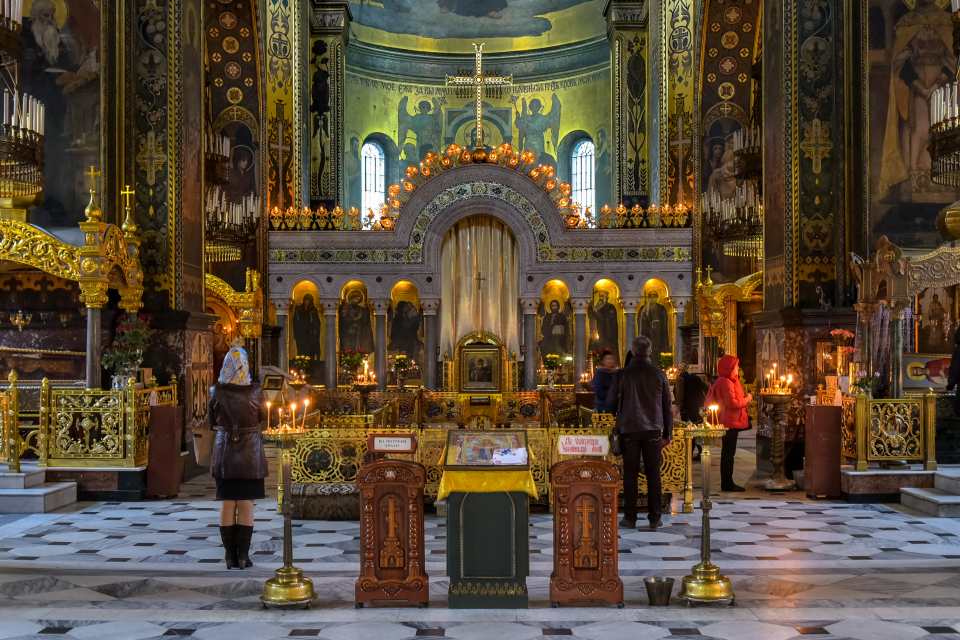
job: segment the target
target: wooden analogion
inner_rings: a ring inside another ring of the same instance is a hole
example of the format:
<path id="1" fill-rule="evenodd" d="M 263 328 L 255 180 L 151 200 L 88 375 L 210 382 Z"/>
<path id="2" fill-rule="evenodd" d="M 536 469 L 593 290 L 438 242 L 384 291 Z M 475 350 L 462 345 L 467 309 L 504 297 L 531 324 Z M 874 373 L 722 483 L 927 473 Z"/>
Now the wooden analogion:
<path id="1" fill-rule="evenodd" d="M 623 584 L 618 572 L 618 530 L 617 515 L 620 474 L 614 465 L 603 460 L 577 460 L 560 461 L 551 468 L 552 504 L 554 516 L 554 567 L 550 582 L 550 601 L 553 606 L 607 603 L 623 607 Z"/>
<path id="2" fill-rule="evenodd" d="M 360 536 L 361 571 L 355 586 L 355 600 L 358 607 L 366 605 L 395 605 L 402 604 L 427 606 L 429 599 L 429 580 L 425 570 L 423 509 L 426 472 L 423 466 L 414 462 L 391 460 L 379 460 L 363 466 L 357 478 L 361 501 Z"/>

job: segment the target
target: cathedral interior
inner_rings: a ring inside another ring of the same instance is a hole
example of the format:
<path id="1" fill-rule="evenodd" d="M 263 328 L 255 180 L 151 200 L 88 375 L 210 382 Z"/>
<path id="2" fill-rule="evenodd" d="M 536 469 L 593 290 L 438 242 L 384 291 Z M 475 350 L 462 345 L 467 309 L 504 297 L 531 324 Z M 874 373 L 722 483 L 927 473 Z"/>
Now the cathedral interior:
<path id="1" fill-rule="evenodd" d="M 960 35 L 960 0 L 3 0 L 0 4 L 0 364 L 0 638 L 354 638 L 661 638 L 688 635 L 727 640 L 960 638 Z M 239 351 L 263 397 L 267 495 L 255 502 L 248 573 L 223 570 L 212 471 L 220 436 L 210 419 L 223 372 Z M 663 495 L 640 499 L 664 505 L 662 528 L 616 528 L 624 464 L 615 451 L 598 371 L 627 369 L 642 339 L 674 402 L 658 458 Z M 469 457 L 520 449 L 528 508 L 517 512 L 525 574 L 459 591 L 469 554 L 450 541 L 485 537 L 484 518 L 471 523 L 458 495 L 500 495 L 469 474 Z M 746 422 L 723 428 L 712 393 L 732 357 Z M 586 503 L 570 497 L 565 471 L 577 459 L 583 474 L 614 474 Z M 420 487 L 410 502 L 373 485 L 376 467 Z M 677 580 L 668 607 L 653 607 L 653 576 Z M 683 406 L 695 379 L 712 392 L 691 417 Z M 417 584 L 428 610 L 389 606 Z M 360 608 L 388 566 L 393 577 L 373 607 Z M 556 609 L 579 587 L 577 607 Z M 313 596 L 292 599 L 293 583 Z M 589 574 L 614 569 L 595 585 Z"/>

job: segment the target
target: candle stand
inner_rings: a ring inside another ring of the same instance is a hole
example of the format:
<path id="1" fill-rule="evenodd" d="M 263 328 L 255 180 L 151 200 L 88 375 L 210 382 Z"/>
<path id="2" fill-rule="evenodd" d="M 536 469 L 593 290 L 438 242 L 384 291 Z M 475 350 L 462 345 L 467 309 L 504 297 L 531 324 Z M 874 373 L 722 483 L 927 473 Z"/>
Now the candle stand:
<path id="1" fill-rule="evenodd" d="M 369 413 L 369 395 L 379 387 L 375 382 L 355 382 L 352 387 L 354 391 L 358 392 L 360 396 L 360 412 L 363 416 Z"/>
<path id="2" fill-rule="evenodd" d="M 293 565 L 293 538 L 291 501 L 287 498 L 283 503 L 283 566 L 275 571 L 274 576 L 266 581 L 261 597 L 261 602 L 265 608 L 309 608 L 315 596 L 312 580 L 304 575 L 302 571 Z M 280 473 L 285 496 L 290 496 L 290 450 L 299 436 L 304 433 L 302 423 L 298 431 L 294 415 L 288 425 L 281 424 L 274 430 L 268 430 L 265 435 L 276 442 L 280 449 L 281 458 Z"/>
<path id="3" fill-rule="evenodd" d="M 702 438 L 701 466 L 703 475 L 703 482 L 701 506 L 702 512 L 702 527 L 700 557 L 700 562 L 693 567 L 691 574 L 683 578 L 680 596 L 688 605 L 708 603 L 733 604 L 735 599 L 731 581 L 720 573 L 720 568 L 711 562 L 710 512 L 712 506 L 710 498 L 711 486 L 711 446 L 715 441 L 723 436 L 726 430 L 723 426 L 709 423 L 697 424 L 689 423 L 686 428 L 686 438 Z"/>
<path id="4" fill-rule="evenodd" d="M 767 480 L 764 486 L 766 490 L 778 492 L 796 490 L 796 483 L 785 476 L 785 455 L 784 450 L 785 428 L 787 409 L 792 399 L 792 393 L 774 392 L 762 389 L 760 398 L 770 405 L 772 410 L 771 421 L 771 460 L 773 467 L 773 473 L 771 478 Z"/>

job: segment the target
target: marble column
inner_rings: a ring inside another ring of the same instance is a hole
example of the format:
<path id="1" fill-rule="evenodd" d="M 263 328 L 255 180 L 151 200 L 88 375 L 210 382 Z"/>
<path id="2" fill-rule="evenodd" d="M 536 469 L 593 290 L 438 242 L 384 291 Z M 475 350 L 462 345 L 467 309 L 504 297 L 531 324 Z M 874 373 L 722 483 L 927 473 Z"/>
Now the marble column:
<path id="1" fill-rule="evenodd" d="M 894 304 L 891 310 L 890 333 L 892 339 L 891 350 L 890 381 L 891 381 L 890 394 L 892 398 L 901 398 L 903 394 L 903 373 L 902 368 L 904 345 L 904 333 L 903 329 L 904 309 L 903 304 Z"/>
<path id="2" fill-rule="evenodd" d="M 673 301 L 675 313 L 675 334 L 673 338 L 674 342 L 674 363 L 677 365 L 684 361 L 685 356 L 681 327 L 684 323 L 686 308 L 689 303 L 690 298 L 685 296 L 674 296 L 670 299 Z"/>
<path id="3" fill-rule="evenodd" d="M 276 311 L 277 326 L 279 327 L 278 352 L 278 367 L 284 372 L 289 371 L 289 352 L 288 348 L 289 338 L 289 313 L 290 301 L 286 299 L 274 300 Z"/>
<path id="4" fill-rule="evenodd" d="M 523 317 L 524 353 L 524 388 L 528 390 L 535 390 L 537 386 L 537 364 L 539 360 L 539 355 L 536 332 L 536 322 L 539 303 L 539 298 L 526 298 L 521 300 Z"/>
<path id="5" fill-rule="evenodd" d="M 102 308 L 86 307 L 86 357 L 85 366 L 86 388 L 91 389 L 99 389 L 101 385 L 101 361 L 102 334 L 101 330 Z"/>
<path id="6" fill-rule="evenodd" d="M 636 300 L 621 301 L 624 310 L 625 330 L 625 343 L 623 346 L 624 360 L 627 352 L 632 350 L 633 341 L 637 334 L 637 328 L 636 315 L 639 304 Z"/>
<path id="7" fill-rule="evenodd" d="M 377 377 L 378 388 L 383 391 L 386 387 L 387 379 L 387 363 L 386 359 L 387 349 L 387 331 L 386 316 L 390 301 L 389 299 L 375 299 L 373 303 L 375 318 L 375 370 Z"/>
<path id="8" fill-rule="evenodd" d="M 339 299 L 322 299 L 321 304 L 324 316 L 325 344 L 324 350 L 325 364 L 325 385 L 328 390 L 335 390 L 338 383 L 337 325 L 337 313 L 339 306 Z"/>
<path id="9" fill-rule="evenodd" d="M 438 326 L 438 315 L 440 303 L 439 299 L 421 299 L 421 305 L 424 322 L 424 340 L 425 344 L 423 369 L 423 384 L 426 388 L 433 389 L 440 388 L 437 383 L 438 341 L 439 337 Z"/>
<path id="10" fill-rule="evenodd" d="M 587 331 L 587 312 L 590 302 L 590 298 L 572 298 L 571 302 L 574 311 L 575 347 L 574 354 L 575 376 L 575 380 L 579 380 L 584 373 L 588 371 L 588 365 L 586 361 Z"/>

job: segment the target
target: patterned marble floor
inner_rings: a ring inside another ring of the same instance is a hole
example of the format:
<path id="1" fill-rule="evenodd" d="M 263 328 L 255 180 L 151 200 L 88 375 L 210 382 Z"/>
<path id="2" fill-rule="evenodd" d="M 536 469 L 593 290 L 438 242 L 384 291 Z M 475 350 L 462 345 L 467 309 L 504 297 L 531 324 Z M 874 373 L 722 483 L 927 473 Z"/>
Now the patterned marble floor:
<path id="1" fill-rule="evenodd" d="M 627 603 L 626 609 L 578 608 L 550 609 L 547 586 L 552 563 L 552 521 L 547 513 L 531 517 L 531 608 L 523 611 L 454 611 L 446 608 L 445 527 L 441 519 L 429 517 L 426 528 L 432 598 L 430 609 L 353 609 L 353 581 L 358 565 L 358 524 L 349 522 L 296 522 L 296 562 L 313 577 L 319 597 L 310 611 L 282 612 L 261 610 L 258 598 L 263 581 L 279 563 L 281 521 L 268 499 L 258 504 L 253 550 L 256 567 L 243 573 L 224 571 L 216 526 L 217 504 L 211 499 L 209 482 L 202 478 L 186 484 L 179 500 L 136 503 L 85 503 L 61 513 L 21 517 L 0 516 L 0 638 L 146 639 L 172 636 L 230 640 L 310 637 L 325 640 L 402 640 L 427 637 L 446 637 L 467 640 L 569 637 L 602 640 L 649 640 L 674 637 L 695 637 L 722 640 L 786 640 L 790 638 L 877 640 L 960 638 L 960 521 L 921 517 L 890 506 L 808 501 L 798 494 L 771 497 L 752 493 L 735 501 L 724 495 L 715 500 L 713 558 L 735 582 L 736 607 L 647 607 L 642 578 L 648 575 L 680 577 L 688 572 L 699 550 L 699 516 L 679 514 L 667 518 L 663 530 L 623 532 L 619 553 Z"/>

